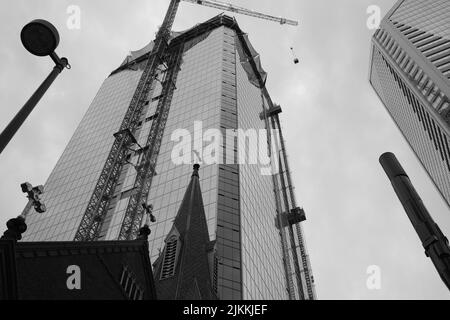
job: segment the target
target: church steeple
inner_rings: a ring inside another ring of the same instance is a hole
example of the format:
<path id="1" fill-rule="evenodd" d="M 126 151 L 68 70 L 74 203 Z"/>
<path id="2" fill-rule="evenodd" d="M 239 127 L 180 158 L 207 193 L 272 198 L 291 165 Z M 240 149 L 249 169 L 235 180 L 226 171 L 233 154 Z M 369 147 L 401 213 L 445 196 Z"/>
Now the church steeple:
<path id="1" fill-rule="evenodd" d="M 173 299 L 180 300 L 188 300 L 195 299 L 208 300 L 217 299 L 214 287 L 214 263 L 215 259 L 214 252 L 214 242 L 210 242 L 199 179 L 199 165 L 195 163 L 190 181 L 171 230 L 166 237 L 164 250 L 153 266 L 158 299 L 167 300 Z"/>

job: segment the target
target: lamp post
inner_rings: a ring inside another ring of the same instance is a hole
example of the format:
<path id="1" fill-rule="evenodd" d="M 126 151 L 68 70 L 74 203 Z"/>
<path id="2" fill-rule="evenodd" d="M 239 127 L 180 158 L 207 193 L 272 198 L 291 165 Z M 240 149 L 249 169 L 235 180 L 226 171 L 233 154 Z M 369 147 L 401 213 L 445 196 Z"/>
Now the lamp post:
<path id="1" fill-rule="evenodd" d="M 59 58 L 55 51 L 59 43 L 59 35 L 57 30 L 52 24 L 47 21 L 38 19 L 31 22 L 24 26 L 21 32 L 21 40 L 24 47 L 32 54 L 38 56 L 49 56 L 55 63 L 54 68 L 43 82 L 20 110 L 3 131 L 0 135 L 0 153 L 1 153 L 40 100 L 53 82 L 65 67 L 70 69 L 70 65 L 66 58 Z"/>

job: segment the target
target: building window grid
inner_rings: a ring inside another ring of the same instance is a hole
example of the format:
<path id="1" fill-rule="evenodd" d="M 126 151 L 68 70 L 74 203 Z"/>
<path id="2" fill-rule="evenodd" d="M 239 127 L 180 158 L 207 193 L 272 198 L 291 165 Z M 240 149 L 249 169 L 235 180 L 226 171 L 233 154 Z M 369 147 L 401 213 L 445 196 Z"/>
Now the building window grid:
<path id="1" fill-rule="evenodd" d="M 439 168 L 443 166 L 436 162 L 437 161 L 436 157 L 432 158 L 428 157 L 427 153 L 421 154 L 427 158 L 426 163 L 433 163 L 432 167 L 434 172 L 433 171 L 433 176 L 438 177 L 438 185 L 445 185 L 448 190 L 448 181 L 444 181 L 439 178 L 439 173 L 438 175 L 434 168 Z M 430 123 L 425 119 L 428 119 L 428 121 L 432 121 L 432 119 L 427 118 L 428 114 L 426 114 L 427 116 L 423 115 L 423 119 L 426 121 L 423 121 L 424 129 L 426 131 L 428 131 L 428 135 L 435 145 L 436 146 L 437 133 L 431 127 Z M 422 108 L 418 106 L 418 112 L 419 121 L 421 116 L 421 112 L 426 112 Z M 447 161 L 443 161 L 446 165 L 446 171 L 449 167 Z M 389 68 L 392 73 L 394 71 L 390 67 L 386 61 L 385 62 Z M 439 150 L 447 154 L 446 150 Z M 440 149 L 438 144 L 438 148 L 435 147 L 436 151 Z M 426 145 L 426 141 L 423 141 L 422 144 Z M 414 109 L 414 102 L 411 107 Z M 434 120 L 431 124 L 435 125 Z M 403 86 L 400 84 L 403 92 Z M 412 97 L 407 94 L 406 97 Z M 380 56 L 381 54 L 379 51 L 378 53 Z M 394 76 L 397 80 L 399 78 Z M 409 135 L 413 137 L 415 135 Z M 412 101 L 416 102 L 415 99 Z M 438 154 L 437 158 L 439 158 Z M 445 139 L 445 134 L 444 137 Z"/>
<path id="2" fill-rule="evenodd" d="M 411 62 L 410 66 L 404 64 L 400 66 L 404 71 L 411 75 L 412 78 L 419 83 L 418 88 L 422 90 L 425 97 L 435 107 L 434 103 L 438 97 L 438 94 L 442 92 L 440 90 L 428 77 L 424 76 L 423 70 L 417 67 L 415 63 Z M 415 72 L 410 72 L 412 68 Z M 440 110 L 436 108 L 436 110 Z"/>

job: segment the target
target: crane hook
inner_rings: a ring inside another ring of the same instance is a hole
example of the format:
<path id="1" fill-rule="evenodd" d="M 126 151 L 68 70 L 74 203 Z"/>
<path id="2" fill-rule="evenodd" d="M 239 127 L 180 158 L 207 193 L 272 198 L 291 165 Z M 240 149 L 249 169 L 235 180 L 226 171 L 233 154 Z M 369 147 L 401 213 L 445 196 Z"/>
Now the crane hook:
<path id="1" fill-rule="evenodd" d="M 295 53 L 293 47 L 290 47 L 292 54 L 294 59 L 293 60 L 294 64 L 298 64 L 299 63 L 299 59 L 295 56 Z"/>

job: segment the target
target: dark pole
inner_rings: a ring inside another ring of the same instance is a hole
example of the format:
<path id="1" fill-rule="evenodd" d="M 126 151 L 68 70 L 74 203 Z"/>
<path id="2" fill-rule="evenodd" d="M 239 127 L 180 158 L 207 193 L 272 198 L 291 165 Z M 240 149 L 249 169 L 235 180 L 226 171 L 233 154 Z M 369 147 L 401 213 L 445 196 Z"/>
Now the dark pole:
<path id="1" fill-rule="evenodd" d="M 390 180 L 395 191 L 424 247 L 426 256 L 431 259 L 441 278 L 450 291 L 450 249 L 448 240 L 434 221 L 427 210 L 407 175 L 393 153 L 388 152 L 381 155 L 379 161 Z"/>
<path id="2" fill-rule="evenodd" d="M 48 89 L 67 64 L 67 58 L 62 58 L 60 63 L 56 65 L 51 72 L 43 82 L 25 104 L 7 126 L 0 135 L 0 154 L 10 141 L 37 104 Z"/>
<path id="3" fill-rule="evenodd" d="M 59 35 L 55 27 L 47 21 L 43 20 L 34 20 L 28 24 L 22 29 L 21 36 L 22 43 L 27 50 L 33 54 L 39 56 L 49 56 L 56 63 L 52 71 L 16 115 L 0 135 L 0 154 L 10 141 L 45 93 L 64 68 L 70 68 L 67 58 L 59 58 L 54 51 L 59 43 Z"/>

